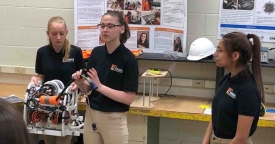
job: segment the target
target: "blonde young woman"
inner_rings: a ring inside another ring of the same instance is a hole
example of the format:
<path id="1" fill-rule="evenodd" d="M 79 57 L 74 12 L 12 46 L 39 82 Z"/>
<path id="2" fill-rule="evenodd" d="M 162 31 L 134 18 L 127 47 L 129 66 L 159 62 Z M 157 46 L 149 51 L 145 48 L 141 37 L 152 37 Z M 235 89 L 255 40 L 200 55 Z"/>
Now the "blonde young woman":
<path id="1" fill-rule="evenodd" d="M 31 81 L 38 84 L 39 80 L 42 84 L 48 81 L 55 79 L 62 81 L 64 85 L 67 85 L 71 79 L 71 75 L 76 71 L 81 69 L 85 67 L 85 64 L 82 56 L 82 52 L 80 48 L 70 44 L 67 38 L 68 30 L 65 21 L 62 17 L 52 17 L 48 23 L 47 32 L 46 32 L 49 39 L 49 44 L 42 47 L 38 49 L 36 57 L 35 70 L 37 75 L 32 77 Z M 61 137 L 56 137 L 52 136 L 44 135 L 45 144 L 70 144 L 72 138 L 71 136 Z"/>

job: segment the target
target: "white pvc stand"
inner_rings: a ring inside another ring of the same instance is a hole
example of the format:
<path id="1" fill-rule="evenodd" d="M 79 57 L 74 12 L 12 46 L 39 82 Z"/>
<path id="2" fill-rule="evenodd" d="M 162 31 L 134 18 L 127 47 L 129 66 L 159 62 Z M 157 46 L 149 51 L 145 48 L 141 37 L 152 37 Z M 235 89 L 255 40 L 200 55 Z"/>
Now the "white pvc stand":
<path id="1" fill-rule="evenodd" d="M 156 101 L 160 99 L 159 96 L 159 85 L 158 83 L 154 84 L 154 80 L 155 82 L 158 78 L 162 78 L 166 76 L 168 72 L 166 71 L 160 71 L 160 73 L 156 74 L 155 73 L 151 73 L 151 70 L 147 70 L 147 71 L 143 73 L 141 77 L 143 77 L 144 82 L 143 83 L 143 107 L 147 107 L 151 108 L 152 107 L 151 104 L 152 106 L 151 102 L 154 101 Z M 149 98 L 147 101 L 146 98 L 145 93 L 146 89 L 146 79 L 149 79 Z M 156 96 L 154 96 L 154 85 L 156 85 Z M 146 100 L 148 103 L 148 105 L 146 105 Z"/>

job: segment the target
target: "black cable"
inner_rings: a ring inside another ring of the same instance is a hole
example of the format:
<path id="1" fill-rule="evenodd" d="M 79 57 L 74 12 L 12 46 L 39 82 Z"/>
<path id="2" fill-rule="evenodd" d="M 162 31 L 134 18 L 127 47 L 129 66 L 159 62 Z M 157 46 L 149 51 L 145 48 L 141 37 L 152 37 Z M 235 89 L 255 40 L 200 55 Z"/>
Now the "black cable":
<path id="1" fill-rule="evenodd" d="M 91 119 L 93 123 L 92 122 L 92 126 L 94 133 L 97 129 L 97 126 L 93 118 L 93 116 L 91 112 L 91 108 L 86 109 L 89 111 L 91 118 Z M 87 101 L 89 108 L 90 106 L 90 102 L 88 97 L 86 97 L 86 101 Z"/>
<path id="2" fill-rule="evenodd" d="M 74 80 L 75 79 L 71 79 L 67 85 L 59 94 L 56 99 L 56 101 L 62 98 L 63 99 L 64 94 L 65 90 L 71 85 L 72 82 L 73 84 Z"/>
<path id="3" fill-rule="evenodd" d="M 31 110 L 37 110 L 39 107 L 39 103 L 35 98 L 31 98 L 27 100 L 25 104 L 26 104 L 27 108 Z M 31 101 L 34 106 L 32 107 L 30 106 L 31 104 L 30 105 Z"/>
<path id="4" fill-rule="evenodd" d="M 164 94 L 160 94 L 159 96 L 168 96 L 167 94 L 170 90 L 172 86 L 172 75 L 170 71 L 166 69 L 160 68 L 150 68 L 151 70 L 158 71 L 167 71 L 169 73 L 170 77 L 170 82 L 171 80 L 170 85 L 168 89 Z M 168 95 L 170 96 L 176 97 L 174 95 Z"/>

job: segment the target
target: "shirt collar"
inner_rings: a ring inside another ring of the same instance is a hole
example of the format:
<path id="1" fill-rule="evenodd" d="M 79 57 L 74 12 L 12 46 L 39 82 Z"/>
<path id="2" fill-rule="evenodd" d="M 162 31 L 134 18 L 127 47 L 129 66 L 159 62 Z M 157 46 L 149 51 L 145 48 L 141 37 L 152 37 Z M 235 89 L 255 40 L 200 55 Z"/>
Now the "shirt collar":
<path id="1" fill-rule="evenodd" d="M 123 48 L 126 48 L 123 43 L 120 43 L 120 44 L 110 55 L 107 50 L 106 43 L 104 46 L 104 51 L 106 56 L 112 56 L 110 57 L 116 56 L 120 53 Z"/>
<path id="2" fill-rule="evenodd" d="M 249 67 L 250 66 L 246 66 L 246 68 L 245 69 L 241 71 L 237 74 L 232 77 L 231 78 L 231 73 L 229 73 L 229 80 L 233 81 L 242 80 L 242 79 L 247 77 L 251 75 L 251 73 Z"/>
<path id="3" fill-rule="evenodd" d="M 51 55 L 64 55 L 64 53 L 62 49 L 61 51 L 57 53 L 54 49 L 51 43 L 47 46 L 49 47 L 49 52 L 50 50 Z"/>

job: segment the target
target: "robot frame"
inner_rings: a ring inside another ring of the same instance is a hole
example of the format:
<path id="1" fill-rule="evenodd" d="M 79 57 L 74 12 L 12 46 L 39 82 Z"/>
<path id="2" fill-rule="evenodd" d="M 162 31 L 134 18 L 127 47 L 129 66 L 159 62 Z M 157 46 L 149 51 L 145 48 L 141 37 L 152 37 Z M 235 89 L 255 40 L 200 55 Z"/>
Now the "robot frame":
<path id="1" fill-rule="evenodd" d="M 70 82 L 68 86 L 65 87 L 61 81 L 57 80 L 53 80 L 46 82 L 42 85 L 37 86 L 31 81 L 28 86 L 25 97 L 25 102 L 23 116 L 26 125 L 29 133 L 38 134 L 57 136 L 61 136 L 63 137 L 69 135 L 75 136 L 79 136 L 83 131 L 84 122 L 83 121 L 83 116 L 78 116 L 78 92 L 77 90 L 73 92 L 70 85 L 73 81 Z"/>

